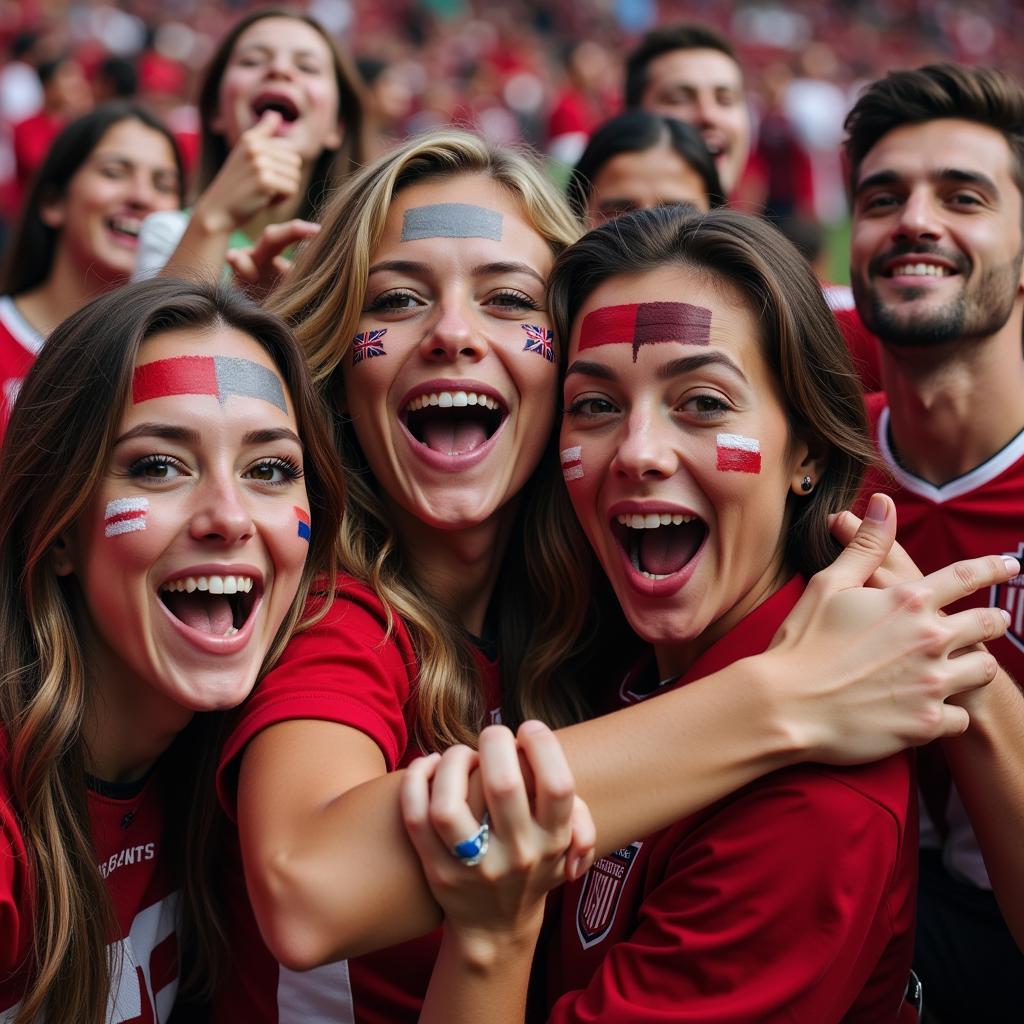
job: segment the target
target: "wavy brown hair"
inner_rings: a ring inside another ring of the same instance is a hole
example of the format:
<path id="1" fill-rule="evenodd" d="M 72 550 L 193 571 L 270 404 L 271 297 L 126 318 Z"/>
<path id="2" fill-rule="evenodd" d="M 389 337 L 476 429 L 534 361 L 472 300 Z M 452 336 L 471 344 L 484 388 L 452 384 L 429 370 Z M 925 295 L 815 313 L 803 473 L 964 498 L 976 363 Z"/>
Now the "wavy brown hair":
<path id="1" fill-rule="evenodd" d="M 875 461 L 860 385 L 844 343 L 818 283 L 807 262 L 778 230 L 759 218 L 723 208 L 699 215 L 667 207 L 630 213 L 587 234 L 556 261 L 549 285 L 550 310 L 556 334 L 568 339 L 574 321 L 585 300 L 602 282 L 619 275 L 637 275 L 669 265 L 689 269 L 715 282 L 726 282 L 743 295 L 761 328 L 761 346 L 768 365 L 780 385 L 790 432 L 824 455 L 824 470 L 811 495 L 790 496 L 783 557 L 789 570 L 810 576 L 832 562 L 841 550 L 828 529 L 826 515 L 847 509 L 856 497 L 864 468 Z"/>
<path id="2" fill-rule="evenodd" d="M 475 743 L 485 710 L 471 641 L 461 627 L 416 580 L 344 407 L 344 363 L 361 313 L 369 268 L 394 196 L 416 182 L 485 174 L 517 200 L 526 219 L 556 254 L 577 238 L 580 229 L 562 197 L 534 160 L 513 150 L 494 147 L 472 133 L 451 130 L 424 134 L 382 158 L 351 179 L 322 213 L 322 229 L 298 256 L 287 285 L 272 299 L 272 308 L 292 325 L 306 352 L 314 378 L 334 414 L 337 445 L 348 473 L 348 502 L 339 540 L 342 565 L 377 593 L 391 616 L 398 614 L 411 630 L 419 659 L 415 738 L 425 750 L 442 749 L 456 742 Z M 578 710 L 566 703 L 569 691 L 555 682 L 566 654 L 577 648 L 587 615 L 565 616 L 577 588 L 586 589 L 587 553 L 571 512 L 559 498 L 562 485 L 553 435 L 540 467 L 524 492 L 493 599 L 508 723 L 530 715 L 558 725 L 578 717 Z"/>
<path id="3" fill-rule="evenodd" d="M 195 188 L 197 195 L 207 188 L 226 160 L 230 148 L 224 137 L 211 129 L 219 108 L 221 81 L 238 39 L 251 25 L 268 18 L 282 18 L 303 22 L 320 35 L 331 53 L 339 105 L 338 114 L 343 133 L 342 143 L 337 150 L 324 150 L 315 162 L 307 190 L 296 216 L 312 220 L 319 205 L 351 173 L 364 162 L 366 155 L 366 116 L 363 84 L 353 59 L 314 17 L 287 7 L 267 7 L 251 12 L 235 23 L 222 39 L 202 74 L 197 102 L 200 118 L 200 153 Z"/>
<path id="4" fill-rule="evenodd" d="M 25 381 L 9 423 L 0 458 L 0 717 L 9 750 L 7 769 L 14 809 L 24 835 L 35 898 L 31 979 L 15 1021 L 103 1022 L 112 972 L 106 946 L 116 936 L 113 910 L 94 858 L 87 805 L 87 752 L 83 749 L 82 726 L 92 698 L 89 666 L 84 662 L 74 612 L 78 589 L 73 576 L 58 578 L 52 566 L 52 548 L 89 503 L 107 466 L 140 345 L 154 334 L 186 328 L 204 331 L 226 325 L 252 337 L 266 350 L 286 382 L 304 445 L 304 467 L 314 529 L 297 596 L 268 653 L 263 669 L 278 656 L 300 616 L 314 574 L 334 572 L 334 541 L 343 501 L 342 482 L 322 409 L 295 341 L 281 321 L 230 292 L 211 285 L 158 278 L 109 293 L 83 307 L 54 331 Z M 212 814 L 215 755 L 209 735 L 220 715 L 197 715 L 164 756 L 181 760 L 172 810 L 182 814 L 171 833 L 185 838 L 176 853 L 185 883 L 183 949 L 193 950 L 192 978 L 207 980 L 221 948 L 215 897 L 206 878 L 216 852 L 205 843 Z"/>

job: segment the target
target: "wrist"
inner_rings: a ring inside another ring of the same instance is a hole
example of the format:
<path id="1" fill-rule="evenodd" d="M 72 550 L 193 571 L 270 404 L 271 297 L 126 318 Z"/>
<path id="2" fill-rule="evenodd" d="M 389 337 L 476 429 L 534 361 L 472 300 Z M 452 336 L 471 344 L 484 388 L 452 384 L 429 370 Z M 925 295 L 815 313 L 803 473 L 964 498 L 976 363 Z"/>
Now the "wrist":
<path id="1" fill-rule="evenodd" d="M 207 238 L 227 237 L 238 227 L 236 220 L 228 210 L 215 204 L 205 203 L 200 198 L 193 208 L 190 219 L 190 223 Z"/>
<path id="2" fill-rule="evenodd" d="M 770 650 L 755 658 L 746 658 L 734 664 L 741 672 L 739 681 L 749 695 L 750 705 L 745 715 L 755 733 L 751 738 L 750 748 L 756 761 L 766 772 L 810 760 L 818 742 L 814 735 L 814 720 L 806 714 L 805 701 L 790 683 L 794 676 L 780 656 Z"/>
<path id="3" fill-rule="evenodd" d="M 543 918 L 541 913 L 533 919 L 510 928 L 460 927 L 449 922 L 445 922 L 445 941 L 466 969 L 478 974 L 487 975 L 501 971 L 520 958 L 532 958 Z"/>

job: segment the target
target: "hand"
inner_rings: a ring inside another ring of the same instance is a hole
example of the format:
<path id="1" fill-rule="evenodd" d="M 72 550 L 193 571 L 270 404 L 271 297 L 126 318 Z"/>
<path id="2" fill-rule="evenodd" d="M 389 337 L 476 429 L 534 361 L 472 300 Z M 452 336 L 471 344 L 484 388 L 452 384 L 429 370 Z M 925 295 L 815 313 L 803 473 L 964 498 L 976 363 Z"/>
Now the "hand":
<path id="1" fill-rule="evenodd" d="M 192 216 L 198 219 L 208 231 L 226 233 L 241 227 L 252 217 L 268 207 L 297 195 L 302 187 L 303 160 L 288 139 L 275 137 L 275 133 L 282 120 L 280 112 L 270 110 L 265 112 L 257 123 L 242 134 L 213 180 L 196 202 Z"/>
<path id="2" fill-rule="evenodd" d="M 905 747 L 964 732 L 970 721 L 965 709 L 945 703 L 950 696 L 986 685 L 998 671 L 995 659 L 981 648 L 950 657 L 961 649 L 1003 635 L 1008 618 L 996 608 L 977 608 L 944 617 L 940 609 L 982 588 L 1001 582 L 1020 572 L 1015 561 L 996 556 L 958 562 L 928 576 L 877 589 L 866 589 L 863 583 L 879 572 L 881 581 L 894 581 L 908 573 L 904 554 L 882 569 L 895 541 L 896 517 L 891 499 L 879 494 L 872 499 L 874 518 L 865 518 L 838 560 L 811 579 L 805 594 L 777 633 L 769 654 L 778 667 L 776 691 L 782 706 L 781 720 L 808 759 L 832 763 L 855 763 L 885 757 Z"/>
<path id="3" fill-rule="evenodd" d="M 504 941 L 533 941 L 542 919 L 545 893 L 566 879 L 570 860 L 569 877 L 578 877 L 589 865 L 595 839 L 594 827 L 584 803 L 575 797 L 572 775 L 556 737 L 540 722 L 527 722 L 520 728 L 517 741 L 506 727 L 492 725 L 481 733 L 479 754 L 462 745 L 414 762 L 406 771 L 400 793 L 404 821 L 433 893 L 447 915 L 447 925 L 469 939 L 492 947 Z M 480 823 L 467 802 L 470 774 L 478 768 L 490 820 L 489 846 L 479 865 L 469 867 L 459 861 L 451 852 L 455 844 L 476 833 Z M 519 760 L 521 750 L 532 778 L 533 808 Z"/>
<path id="4" fill-rule="evenodd" d="M 261 301 L 277 286 L 290 269 L 293 262 L 282 254 L 292 245 L 316 235 L 320 230 L 319 224 L 299 219 L 293 219 L 285 222 L 269 225 L 265 228 L 254 246 L 230 250 L 226 253 L 226 260 L 232 271 L 236 285 L 257 301 Z"/>

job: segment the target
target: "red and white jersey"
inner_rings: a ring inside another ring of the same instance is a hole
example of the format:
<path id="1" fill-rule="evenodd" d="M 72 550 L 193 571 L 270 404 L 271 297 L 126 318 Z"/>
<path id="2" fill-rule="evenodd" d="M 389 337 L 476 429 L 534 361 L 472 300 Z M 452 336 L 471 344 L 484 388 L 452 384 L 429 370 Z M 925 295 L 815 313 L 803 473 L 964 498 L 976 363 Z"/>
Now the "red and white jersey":
<path id="1" fill-rule="evenodd" d="M 956 560 L 992 554 L 1008 554 L 1024 561 L 1024 431 L 981 465 L 939 487 L 920 479 L 901 466 L 894 455 L 889 430 L 889 412 L 885 394 L 868 395 L 867 404 L 873 435 L 888 475 L 875 469 L 869 471 L 862 489 L 862 503 L 875 491 L 891 494 L 897 507 L 898 539 L 926 575 Z M 937 821 L 922 820 L 922 843 L 943 848 L 946 867 L 980 887 L 991 887 L 964 808 L 953 788 L 940 794 L 925 789 L 925 804 Z M 1024 575 L 950 605 L 950 612 L 985 605 L 1004 608 L 1012 618 L 1005 637 L 989 642 L 987 647 L 1015 680 L 1024 680 Z M 937 786 L 949 784 L 931 772 Z M 926 748 L 925 762 L 938 751 Z"/>
<path id="2" fill-rule="evenodd" d="M 222 754 L 218 774 L 218 794 L 230 818 L 236 820 L 236 783 L 239 760 L 248 742 L 265 728 L 287 720 L 320 719 L 350 726 L 369 736 L 382 750 L 388 772 L 404 765 L 422 753 L 410 740 L 414 709 L 412 697 L 419 664 L 406 625 L 397 617 L 389 635 L 384 607 L 373 591 L 349 577 L 343 577 L 333 606 L 318 625 L 295 636 L 274 668 L 262 679 L 246 704 L 237 713 Z M 214 1020 L 223 1024 L 411 1024 L 417 1021 L 440 941 L 440 932 L 368 955 L 302 972 L 293 972 L 278 964 L 262 941 L 247 897 L 236 833 L 225 861 L 221 885 L 226 895 L 228 936 L 233 955 L 215 1001 Z M 489 721 L 500 721 L 501 695 L 496 663 L 480 657 Z M 373 865 L 340 865 L 335 884 L 360 886 L 363 872 L 373 872 Z"/>
<path id="3" fill-rule="evenodd" d="M 107 1024 L 158 1024 L 170 1017 L 178 986 L 178 893 L 165 851 L 165 819 L 161 777 L 158 769 L 141 786 L 112 787 L 99 783 L 87 793 L 96 860 L 113 903 L 120 938 L 109 947 L 114 967 L 106 1019 Z M 0 1024 L 12 1021 L 30 975 L 29 958 L 35 919 L 33 880 L 29 878 L 23 834 L 11 802 L 6 771 L 0 783 L 0 1007 Z"/>
<path id="4" fill-rule="evenodd" d="M 840 329 L 865 393 L 882 390 L 881 363 L 881 347 L 879 339 L 869 331 L 861 319 L 855 305 L 852 290 L 849 286 L 826 284 L 822 286 L 825 299 Z"/>
<path id="5" fill-rule="evenodd" d="M 1 296 L 0 301 L 0 441 L 2 439 L 8 418 L 24 377 L 33 363 L 45 339 L 21 316 L 10 296 Z"/>
<path id="6" fill-rule="evenodd" d="M 539 953 L 549 1021 L 709 1024 L 860 1022 L 868 1024 L 916 1020 L 916 1013 L 903 1003 L 912 957 L 917 855 L 916 805 L 910 755 L 903 754 L 872 765 L 841 768 L 807 763 L 769 774 L 699 813 L 599 859 L 582 879 L 563 888 Z M 613 695 L 612 708 L 657 696 L 764 650 L 802 592 L 802 579 L 790 581 L 703 654 L 682 678 L 662 684 L 630 677 Z"/>

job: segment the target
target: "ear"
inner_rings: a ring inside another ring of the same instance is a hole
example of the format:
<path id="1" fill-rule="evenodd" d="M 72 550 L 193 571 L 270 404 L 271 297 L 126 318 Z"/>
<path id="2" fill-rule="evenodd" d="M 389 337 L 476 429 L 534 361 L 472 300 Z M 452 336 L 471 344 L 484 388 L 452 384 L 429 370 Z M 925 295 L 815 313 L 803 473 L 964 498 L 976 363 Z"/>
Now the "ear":
<path id="1" fill-rule="evenodd" d="M 345 134 L 344 124 L 338 123 L 331 131 L 326 134 L 322 142 L 322 148 L 325 150 L 334 151 L 340 148 Z"/>
<path id="2" fill-rule="evenodd" d="M 790 484 L 791 492 L 800 497 L 806 497 L 810 495 L 821 480 L 828 462 L 826 446 L 819 441 L 810 443 L 798 439 L 794 444 L 795 467 Z"/>
<path id="3" fill-rule="evenodd" d="M 44 224 L 54 230 L 60 230 L 64 226 L 66 214 L 66 199 L 62 196 L 47 198 L 39 203 L 39 215 Z"/>
<path id="4" fill-rule="evenodd" d="M 56 576 L 68 576 L 74 574 L 74 566 L 70 544 L 66 535 L 61 534 L 55 542 L 50 552 L 51 565 Z"/>

